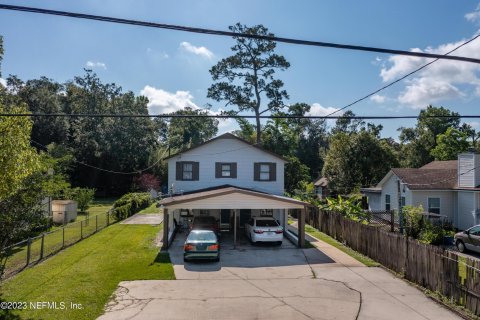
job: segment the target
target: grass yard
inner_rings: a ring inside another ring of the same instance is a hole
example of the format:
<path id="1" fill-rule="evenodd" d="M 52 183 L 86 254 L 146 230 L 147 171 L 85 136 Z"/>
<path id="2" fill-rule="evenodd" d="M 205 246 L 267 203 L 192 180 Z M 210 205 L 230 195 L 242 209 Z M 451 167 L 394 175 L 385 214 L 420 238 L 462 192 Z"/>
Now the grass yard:
<path id="1" fill-rule="evenodd" d="M 159 214 L 161 213 L 161 209 L 156 207 L 157 203 L 158 202 L 154 202 L 153 204 L 148 207 L 144 209 L 137 213 L 140 214 Z"/>
<path id="2" fill-rule="evenodd" d="M 369 267 L 375 266 L 379 266 L 380 264 L 371 259 L 352 249 L 344 245 L 326 234 L 321 232 L 310 225 L 306 224 L 305 229 L 306 233 L 333 246 L 349 255 Z"/>
<path id="3" fill-rule="evenodd" d="M 40 301 L 57 302 L 65 302 L 68 307 L 72 303 L 81 304 L 83 310 L 73 310 L 68 308 L 64 310 L 47 309 L 37 310 L 26 310 L 15 312 L 23 319 L 94 319 L 103 313 L 104 306 L 120 281 L 126 280 L 155 279 L 174 279 L 174 271 L 167 254 L 159 254 L 159 248 L 154 245 L 155 236 L 161 230 L 161 226 L 115 224 L 63 251 L 34 267 L 27 269 L 0 285 L 3 301 L 26 301 L 27 303 Z M 8 318 L 0 312 L 0 319 Z"/>
<path id="4" fill-rule="evenodd" d="M 92 207 L 89 209 L 90 213 L 88 224 L 86 221 L 86 215 L 78 215 L 77 220 L 66 225 L 64 235 L 61 226 L 55 226 L 51 228 L 49 233 L 44 236 L 44 258 L 56 252 L 62 248 L 64 242 L 66 247 L 80 240 L 82 236 L 85 237 L 95 232 L 96 229 L 100 230 L 107 225 L 107 218 L 106 214 L 111 207 L 115 199 L 101 199 L 93 202 Z M 15 247 L 6 262 L 5 268 L 5 272 L 7 276 L 17 271 L 26 265 L 27 251 L 27 246 L 25 241 L 22 245 Z M 34 239 L 31 245 L 31 255 L 30 262 L 34 262 L 40 259 L 41 243 L 41 239 Z M 81 227 L 80 221 L 84 221 Z M 110 219 L 111 224 L 114 219 Z M 98 214 L 98 218 L 94 217 Z"/>

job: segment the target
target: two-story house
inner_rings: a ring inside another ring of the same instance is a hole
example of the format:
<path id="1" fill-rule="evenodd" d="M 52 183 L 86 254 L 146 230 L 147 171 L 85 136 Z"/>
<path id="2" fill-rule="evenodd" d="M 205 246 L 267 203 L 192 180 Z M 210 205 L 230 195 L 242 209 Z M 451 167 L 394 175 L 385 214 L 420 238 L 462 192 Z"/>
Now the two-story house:
<path id="1" fill-rule="evenodd" d="M 447 218 L 458 229 L 466 229 L 476 224 L 480 224 L 480 155 L 473 152 L 458 154 L 458 160 L 444 161 L 434 161 L 420 168 L 393 168 L 375 187 L 361 189 L 362 193 L 368 197 L 369 210 L 398 210 L 399 205 L 422 206 L 425 212 L 439 214 Z"/>
<path id="2" fill-rule="evenodd" d="M 165 238 L 171 241 L 175 227 L 191 217 L 202 215 L 212 216 L 219 220 L 221 228 L 232 230 L 236 241 L 239 233 L 247 221 L 254 216 L 273 216 L 283 227 L 287 226 L 287 215 L 289 209 L 304 209 L 308 204 L 301 201 L 284 196 L 284 177 L 285 159 L 277 154 L 267 151 L 232 134 L 226 133 L 202 144 L 168 157 L 168 183 L 170 196 L 159 201 L 164 210 L 164 226 Z M 297 239 L 302 247 L 304 239 L 304 233 L 300 232 Z M 168 247 L 168 243 L 163 245 Z"/>

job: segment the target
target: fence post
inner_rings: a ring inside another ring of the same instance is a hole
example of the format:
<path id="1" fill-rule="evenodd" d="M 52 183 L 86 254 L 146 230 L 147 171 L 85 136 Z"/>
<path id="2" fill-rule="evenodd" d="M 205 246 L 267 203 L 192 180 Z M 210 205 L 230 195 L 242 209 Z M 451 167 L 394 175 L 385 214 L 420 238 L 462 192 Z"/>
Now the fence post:
<path id="1" fill-rule="evenodd" d="M 27 241 L 27 258 L 26 265 L 27 267 L 30 263 L 31 249 L 31 238 L 29 237 Z"/>
<path id="2" fill-rule="evenodd" d="M 65 227 L 62 227 L 62 249 L 65 245 Z"/>
<path id="3" fill-rule="evenodd" d="M 40 254 L 40 258 L 39 260 L 43 259 L 44 251 L 44 241 L 45 235 L 44 233 L 42 234 L 41 243 Z"/>
<path id="4" fill-rule="evenodd" d="M 390 210 L 390 220 L 391 228 L 391 232 L 394 232 L 394 211 Z"/>
<path id="5" fill-rule="evenodd" d="M 96 233 L 98 230 L 98 215 L 94 216 L 96 217 Z"/>
<path id="6" fill-rule="evenodd" d="M 81 221 L 81 229 L 80 227 L 81 231 L 81 239 L 83 239 L 83 221 Z"/>

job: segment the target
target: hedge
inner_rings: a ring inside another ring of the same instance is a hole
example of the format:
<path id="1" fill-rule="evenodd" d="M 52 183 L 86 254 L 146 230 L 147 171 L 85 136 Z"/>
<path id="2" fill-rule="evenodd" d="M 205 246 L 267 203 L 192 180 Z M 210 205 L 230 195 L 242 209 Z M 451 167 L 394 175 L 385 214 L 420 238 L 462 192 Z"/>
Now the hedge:
<path id="1" fill-rule="evenodd" d="M 124 195 L 113 204 L 112 212 L 114 216 L 118 220 L 122 220 L 129 217 L 145 208 L 149 207 L 153 202 L 153 200 L 150 193 L 129 193 Z"/>

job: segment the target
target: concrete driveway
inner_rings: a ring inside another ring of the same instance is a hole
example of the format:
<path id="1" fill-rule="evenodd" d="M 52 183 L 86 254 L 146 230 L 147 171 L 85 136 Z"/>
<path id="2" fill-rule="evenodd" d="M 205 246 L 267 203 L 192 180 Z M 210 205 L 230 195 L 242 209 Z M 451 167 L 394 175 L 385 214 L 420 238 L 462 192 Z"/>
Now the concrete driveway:
<path id="1" fill-rule="evenodd" d="M 170 253 L 177 280 L 169 281 L 158 280 L 121 282 L 112 300 L 107 306 L 106 313 L 99 319 L 306 319 L 447 319 L 460 319 L 456 315 L 429 299 L 420 291 L 380 268 L 368 268 L 325 243 L 313 240 L 316 248 L 299 250 L 285 240 L 281 247 L 261 246 L 254 247 L 244 242 L 234 249 L 228 238 L 223 238 L 220 262 L 184 263 L 182 255 L 183 235 L 179 235 L 171 246 Z"/>

